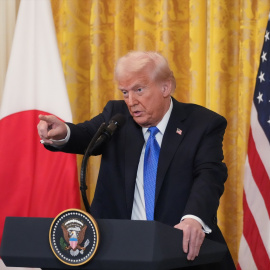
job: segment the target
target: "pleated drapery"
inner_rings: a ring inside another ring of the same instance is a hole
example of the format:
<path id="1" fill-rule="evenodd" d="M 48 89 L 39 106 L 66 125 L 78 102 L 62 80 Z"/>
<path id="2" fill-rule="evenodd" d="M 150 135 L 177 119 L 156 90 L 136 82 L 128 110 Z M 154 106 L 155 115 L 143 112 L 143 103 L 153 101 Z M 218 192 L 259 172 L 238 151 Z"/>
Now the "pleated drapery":
<path id="1" fill-rule="evenodd" d="M 62 60 L 75 123 L 86 120 L 101 112 L 107 101 L 111 99 L 122 99 L 121 95 L 114 82 L 113 75 L 114 66 L 117 59 L 131 50 L 155 50 L 167 57 L 176 78 L 177 86 L 174 97 L 183 102 L 197 103 L 215 111 L 226 117 L 228 124 L 224 141 L 225 161 L 228 167 L 229 175 L 218 213 L 218 221 L 236 263 L 242 229 L 242 214 L 243 172 L 246 154 L 251 105 L 262 44 L 267 23 L 270 4 L 267 0 L 160 0 L 79 0 L 51 0 Z M 100 157 L 91 157 L 89 164 L 88 173 L 89 198 L 92 199 L 99 169 Z M 78 157 L 78 167 L 82 158 Z"/>

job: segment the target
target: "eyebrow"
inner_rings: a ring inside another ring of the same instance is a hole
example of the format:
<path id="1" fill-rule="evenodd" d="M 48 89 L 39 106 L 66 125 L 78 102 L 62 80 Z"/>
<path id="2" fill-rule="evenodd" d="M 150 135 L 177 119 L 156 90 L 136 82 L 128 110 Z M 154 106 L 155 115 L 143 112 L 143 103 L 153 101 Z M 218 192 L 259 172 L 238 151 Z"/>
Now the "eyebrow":
<path id="1" fill-rule="evenodd" d="M 137 83 L 130 88 L 132 90 L 137 90 L 135 89 L 146 87 L 146 84 L 144 83 Z M 129 91 L 123 88 L 119 87 L 118 89 L 122 91 Z"/>

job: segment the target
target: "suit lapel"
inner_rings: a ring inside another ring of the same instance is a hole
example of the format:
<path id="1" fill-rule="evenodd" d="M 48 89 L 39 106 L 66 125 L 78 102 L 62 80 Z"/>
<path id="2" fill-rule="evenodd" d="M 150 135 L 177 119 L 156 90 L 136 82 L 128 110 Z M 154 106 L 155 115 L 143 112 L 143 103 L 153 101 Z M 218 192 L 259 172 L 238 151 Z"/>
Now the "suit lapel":
<path id="1" fill-rule="evenodd" d="M 126 199 L 128 214 L 131 214 L 133 204 L 134 194 L 135 183 L 137 174 L 137 170 L 138 166 L 143 145 L 144 145 L 144 139 L 141 127 L 135 123 L 131 116 L 129 117 L 127 123 L 125 151 L 125 175 L 126 195 Z"/>
<path id="2" fill-rule="evenodd" d="M 166 173 L 173 158 L 175 153 L 177 150 L 185 135 L 186 128 L 183 121 L 187 116 L 180 103 L 173 99 L 173 109 L 163 137 L 160 153 L 158 167 L 156 185 L 155 203 L 157 201 Z"/>

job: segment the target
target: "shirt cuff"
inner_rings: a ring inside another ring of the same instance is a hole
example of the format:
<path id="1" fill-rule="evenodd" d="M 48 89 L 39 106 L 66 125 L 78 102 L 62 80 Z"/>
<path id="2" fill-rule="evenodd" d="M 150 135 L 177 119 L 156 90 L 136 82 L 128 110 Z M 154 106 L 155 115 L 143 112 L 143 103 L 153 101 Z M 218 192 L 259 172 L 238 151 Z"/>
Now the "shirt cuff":
<path id="1" fill-rule="evenodd" d="M 212 231 L 201 219 L 196 216 L 192 215 L 186 215 L 182 217 L 181 221 L 185 219 L 186 218 L 191 218 L 197 220 L 202 226 L 203 231 L 208 234 L 210 234 Z"/>
<path id="2" fill-rule="evenodd" d="M 58 148 L 66 144 L 68 141 L 70 137 L 71 132 L 69 126 L 66 124 L 65 124 L 67 128 L 67 134 L 65 138 L 60 140 L 57 140 L 49 139 L 54 143 L 50 145 L 57 148 Z M 46 145 L 46 143 L 42 140 L 40 140 L 41 143 Z"/>

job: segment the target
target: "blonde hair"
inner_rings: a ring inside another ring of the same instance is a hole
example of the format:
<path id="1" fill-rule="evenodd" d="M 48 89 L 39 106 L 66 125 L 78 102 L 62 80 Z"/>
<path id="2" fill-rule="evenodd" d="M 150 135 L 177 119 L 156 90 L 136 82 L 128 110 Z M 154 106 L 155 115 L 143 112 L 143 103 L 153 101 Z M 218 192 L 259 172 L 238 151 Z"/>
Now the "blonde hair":
<path id="1" fill-rule="evenodd" d="M 173 92 L 176 87 L 176 83 L 175 78 L 171 69 L 170 68 L 166 58 L 157 52 L 151 51 L 131 51 L 125 55 L 118 60 L 116 64 L 115 71 L 115 78 L 118 82 L 124 75 L 125 77 L 127 73 L 131 75 L 141 72 L 148 69 L 151 73 L 152 79 L 158 82 L 169 81 L 171 82 L 171 88 Z"/>

